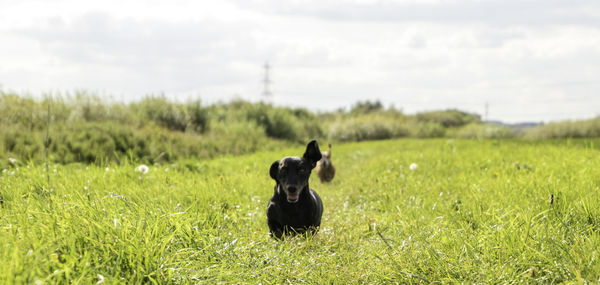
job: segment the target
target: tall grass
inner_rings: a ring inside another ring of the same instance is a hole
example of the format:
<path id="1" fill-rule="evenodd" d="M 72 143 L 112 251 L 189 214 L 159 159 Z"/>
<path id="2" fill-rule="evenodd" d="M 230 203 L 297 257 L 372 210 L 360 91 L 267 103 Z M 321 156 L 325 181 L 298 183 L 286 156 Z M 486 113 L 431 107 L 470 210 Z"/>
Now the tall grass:
<path id="1" fill-rule="evenodd" d="M 91 94 L 80 92 L 73 95 L 53 94 L 51 118 L 47 117 L 46 106 L 50 97 L 38 100 L 9 93 L 0 94 L 0 142 L 0 161 L 10 157 L 25 161 L 43 161 L 45 157 L 43 150 L 48 119 L 54 122 L 50 130 L 53 140 L 48 146 L 50 160 L 61 163 L 79 162 L 98 163 L 109 161 L 121 161 L 129 159 L 149 163 L 164 161 L 168 162 L 183 158 L 205 158 L 226 154 L 238 154 L 281 147 L 288 141 L 294 143 L 302 142 L 310 138 L 322 137 L 323 133 L 316 121 L 316 116 L 302 109 L 277 108 L 264 103 L 254 104 L 240 101 L 204 107 L 198 100 L 185 103 L 172 103 L 162 96 L 149 97 L 141 101 L 128 104 L 106 102 Z M 0 166 L 6 165 L 6 162 L 0 162 Z"/>
<path id="2" fill-rule="evenodd" d="M 270 283 L 355 284 L 376 283 L 596 283 L 600 274 L 599 250 L 600 246 L 600 182 L 596 174 L 599 168 L 597 140 L 542 141 L 433 139 L 427 140 L 402 139 L 385 141 L 337 144 L 334 159 L 338 171 L 332 183 L 322 184 L 313 176 L 310 184 L 322 197 L 325 208 L 321 230 L 315 237 L 298 237 L 279 242 L 269 238 L 265 212 L 274 183 L 268 175 L 268 167 L 276 158 L 302 153 L 303 146 L 249 155 L 203 160 L 188 160 L 152 166 L 147 174 L 135 171 L 137 164 L 65 165 L 52 164 L 50 168 L 51 186 L 45 187 L 46 174 L 41 165 L 20 162 L 0 173 L 0 192 L 4 201 L 0 212 L 0 283 L 194 283 Z M 411 163 L 419 165 L 414 171 L 408 167 Z"/>
<path id="3" fill-rule="evenodd" d="M 520 131 L 501 126 L 483 124 L 478 115 L 455 110 L 433 111 L 408 115 L 392 107 L 386 108 L 378 101 L 357 102 L 351 109 L 315 114 L 305 109 L 280 107 L 265 103 L 252 103 L 240 100 L 204 106 L 200 100 L 192 100 L 184 103 L 172 102 L 163 95 L 150 96 L 133 103 L 108 102 L 96 95 L 82 91 L 71 94 L 49 94 L 40 100 L 14 93 L 0 91 L 0 167 L 7 165 L 7 158 L 38 162 L 46 158 L 45 150 L 49 151 L 48 158 L 54 162 L 65 163 L 80 162 L 87 163 L 118 162 L 130 160 L 148 163 L 169 162 L 184 158 L 207 158 L 230 154 L 239 154 L 278 148 L 287 145 L 300 145 L 311 139 L 328 140 L 332 142 L 344 142 L 412 137 L 417 138 L 431 138 L 448 137 L 481 139 L 521 137 L 538 139 L 596 137 L 600 135 L 600 119 L 576 122 L 554 123 Z M 47 121 L 52 121 L 52 142 L 45 147 Z M 52 98 L 52 111 L 49 117 L 46 108 Z"/>
<path id="4" fill-rule="evenodd" d="M 357 115 L 350 118 L 342 118 L 337 120 L 329 126 L 329 139 L 336 141 L 354 141 L 373 140 L 406 137 L 410 134 L 410 132 L 402 118 L 395 118 L 393 119 L 388 116 L 376 115 L 370 114 L 372 115 Z"/>
<path id="5" fill-rule="evenodd" d="M 595 119 L 579 121 L 572 121 L 556 122 L 538 126 L 528 130 L 524 133 L 524 137 L 528 138 L 537 139 L 570 138 L 595 138 L 600 137 L 600 118 L 595 118 Z"/>
<path id="6" fill-rule="evenodd" d="M 427 138 L 434 138 L 443 137 L 450 133 L 454 133 L 459 128 L 468 124 L 472 124 L 481 123 L 479 116 L 455 110 L 451 110 L 419 113 L 414 115 L 405 115 L 401 111 L 394 108 L 384 109 L 380 102 L 359 102 L 347 113 L 342 112 L 320 115 L 329 120 L 328 139 L 336 141 L 352 141 L 375 140 L 406 137 Z"/>
<path id="7" fill-rule="evenodd" d="M 479 120 L 477 116 L 453 110 L 408 116 L 393 108 L 384 109 L 380 102 L 359 102 L 349 110 L 318 114 L 311 113 L 305 109 L 279 107 L 264 103 L 252 103 L 239 100 L 205 106 L 198 100 L 181 103 L 171 102 L 162 95 L 148 97 L 140 101 L 127 104 L 102 100 L 99 96 L 82 91 L 71 94 L 52 94 L 52 112 L 49 118 L 46 110 L 51 96 L 38 100 L 17 94 L 0 91 L 0 111 L 4 114 L 0 118 L 0 166 L 7 165 L 2 158 L 12 157 L 24 161 L 43 161 L 46 156 L 42 150 L 48 150 L 50 160 L 61 163 L 81 162 L 86 163 L 119 162 L 130 160 L 151 163 L 174 161 L 183 158 L 205 158 L 228 154 L 238 154 L 270 149 L 291 144 L 302 144 L 311 139 L 328 139 L 332 141 L 357 141 L 409 137 L 443 137 L 448 128 L 455 128 L 464 123 Z M 53 139 L 51 144 L 44 146 L 46 128 L 48 120 L 55 122 L 50 130 Z"/>
<path id="8" fill-rule="evenodd" d="M 496 125 L 492 124 L 469 124 L 459 129 L 456 133 L 455 136 L 459 138 L 480 139 L 498 139 L 511 138 L 515 136 L 514 131 L 509 128 L 505 126 Z"/>

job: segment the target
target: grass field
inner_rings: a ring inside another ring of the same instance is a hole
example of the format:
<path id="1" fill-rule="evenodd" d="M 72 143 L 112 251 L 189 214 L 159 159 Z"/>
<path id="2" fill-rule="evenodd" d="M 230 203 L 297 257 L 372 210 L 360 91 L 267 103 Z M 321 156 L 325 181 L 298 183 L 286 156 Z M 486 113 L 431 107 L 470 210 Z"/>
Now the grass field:
<path id="1" fill-rule="evenodd" d="M 600 140 L 526 141 L 415 140 L 406 139 L 333 145 L 333 161 L 339 171 L 331 184 L 321 184 L 314 174 L 310 184 L 322 197 L 325 209 L 321 231 L 314 237 L 298 237 L 279 242 L 268 237 L 265 212 L 274 184 L 268 174 L 270 163 L 286 155 L 302 155 L 303 147 L 202 161 L 184 161 L 170 165 L 153 165 L 146 175 L 135 171 L 137 164 L 96 166 L 78 165 L 49 165 L 49 180 L 44 165 L 18 165 L 0 173 L 0 192 L 3 202 L 0 212 L 0 283 L 141 283 L 309 283 L 314 284 L 381 283 L 488 283 L 588 281 L 600 283 Z M 415 171 L 408 168 L 411 162 L 419 165 Z"/>

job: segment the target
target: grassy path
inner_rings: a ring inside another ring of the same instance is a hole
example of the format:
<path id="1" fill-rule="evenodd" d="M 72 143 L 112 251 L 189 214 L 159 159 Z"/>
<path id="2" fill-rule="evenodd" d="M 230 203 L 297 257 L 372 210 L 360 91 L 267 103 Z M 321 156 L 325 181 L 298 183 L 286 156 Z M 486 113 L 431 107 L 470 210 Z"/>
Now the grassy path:
<path id="1" fill-rule="evenodd" d="M 333 160 L 339 172 L 331 184 L 321 184 L 314 174 L 310 184 L 323 198 L 325 209 L 322 229 L 316 236 L 277 242 L 268 237 L 265 210 L 274 185 L 268 174 L 268 168 L 273 161 L 287 155 L 301 155 L 302 148 L 196 162 L 189 161 L 171 165 L 152 166 L 146 175 L 135 171 L 136 165 L 87 166 L 83 165 L 51 166 L 49 186 L 43 166 L 23 165 L 0 173 L 0 192 L 3 202 L 0 212 L 0 283 L 64 282 L 68 280 L 84 283 L 156 282 L 161 283 L 213 282 L 232 283 L 309 283 L 313 284 L 455 282 L 479 283 L 588 281 L 600 283 L 600 162 L 599 141 L 468 141 L 444 140 L 400 140 L 334 145 Z M 408 169 L 411 162 L 419 165 L 415 171 Z"/>

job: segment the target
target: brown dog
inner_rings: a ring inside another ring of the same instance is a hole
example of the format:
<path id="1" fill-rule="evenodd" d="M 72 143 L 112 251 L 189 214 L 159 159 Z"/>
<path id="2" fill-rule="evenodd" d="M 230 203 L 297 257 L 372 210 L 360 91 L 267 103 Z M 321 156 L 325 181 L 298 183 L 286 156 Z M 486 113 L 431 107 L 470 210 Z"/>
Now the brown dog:
<path id="1" fill-rule="evenodd" d="M 335 168 L 332 163 L 331 160 L 331 155 L 332 153 L 331 148 L 331 144 L 329 144 L 329 150 L 326 152 L 322 153 L 322 158 L 318 162 L 316 168 L 316 172 L 322 183 L 323 182 L 329 182 L 334 178 L 335 174 Z"/>

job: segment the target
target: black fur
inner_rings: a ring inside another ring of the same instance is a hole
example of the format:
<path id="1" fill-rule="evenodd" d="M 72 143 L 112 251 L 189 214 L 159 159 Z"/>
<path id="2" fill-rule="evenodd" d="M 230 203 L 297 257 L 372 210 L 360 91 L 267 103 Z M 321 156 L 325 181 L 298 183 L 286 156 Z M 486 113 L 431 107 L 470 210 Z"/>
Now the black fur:
<path id="1" fill-rule="evenodd" d="M 286 157 L 273 163 L 270 168 L 270 175 L 276 182 L 274 193 L 270 200 L 267 211 L 267 220 L 271 236 L 275 237 L 279 239 L 288 234 L 292 235 L 305 232 L 308 230 L 312 233 L 316 233 L 320 225 L 323 209 L 322 201 L 315 191 L 310 188 L 308 183 L 311 172 L 322 156 L 318 146 L 317 142 L 313 140 L 308 144 L 305 152 L 302 157 Z"/>

